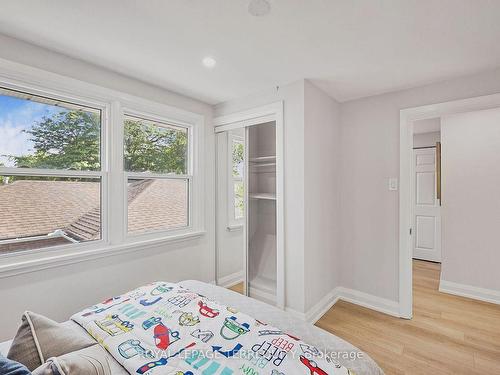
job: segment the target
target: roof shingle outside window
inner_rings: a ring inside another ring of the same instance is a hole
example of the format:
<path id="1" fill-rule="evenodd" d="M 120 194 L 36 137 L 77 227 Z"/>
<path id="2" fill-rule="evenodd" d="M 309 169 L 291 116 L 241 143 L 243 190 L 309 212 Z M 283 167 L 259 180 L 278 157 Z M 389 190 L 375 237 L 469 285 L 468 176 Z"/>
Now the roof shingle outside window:
<path id="1" fill-rule="evenodd" d="M 100 197 L 100 183 L 95 182 L 57 181 L 21 180 L 0 186 L 0 252 L 31 249 L 56 245 L 64 243 L 89 241 L 101 238 Z M 128 230 L 133 233 L 155 230 L 176 228 L 188 225 L 187 200 L 187 191 L 186 180 L 177 180 L 162 179 L 158 180 L 135 180 L 128 185 Z M 61 230 L 68 238 L 48 238 L 41 241 L 31 241 L 13 244 L 1 244 L 2 240 L 40 236 L 44 236 Z"/>

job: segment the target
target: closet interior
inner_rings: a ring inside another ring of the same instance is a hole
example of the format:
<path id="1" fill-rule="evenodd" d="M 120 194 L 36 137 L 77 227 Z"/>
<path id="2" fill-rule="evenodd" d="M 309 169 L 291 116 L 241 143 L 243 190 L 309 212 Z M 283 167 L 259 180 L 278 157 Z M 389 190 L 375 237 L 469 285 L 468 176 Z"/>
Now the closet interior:
<path id="1" fill-rule="evenodd" d="M 234 128 L 217 133 L 217 258 L 217 280 L 218 284 L 271 304 L 277 304 L 278 267 L 277 254 L 278 233 L 277 228 L 277 136 L 275 120 L 267 122 Z"/>
<path id="2" fill-rule="evenodd" d="M 253 126 L 247 128 L 248 163 L 248 175 L 247 226 L 248 292 L 249 296 L 262 299 L 272 303 L 276 302 L 276 270 L 277 266 L 276 237 L 276 137 L 275 124 L 272 122 Z"/>

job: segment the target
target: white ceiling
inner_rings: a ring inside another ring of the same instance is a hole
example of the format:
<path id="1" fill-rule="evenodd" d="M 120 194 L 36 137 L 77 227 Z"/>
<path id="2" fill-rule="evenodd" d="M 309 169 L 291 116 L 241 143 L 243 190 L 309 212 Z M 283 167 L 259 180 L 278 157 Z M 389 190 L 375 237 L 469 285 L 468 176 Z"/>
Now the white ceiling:
<path id="1" fill-rule="evenodd" d="M 490 69 L 500 66 L 500 0 L 271 0 L 272 12 L 265 17 L 252 17 L 247 11 L 248 0 L 2 0 L 0 6 L 0 32 L 51 49 L 91 62 L 210 103 L 217 103 L 303 78 L 310 79 L 339 101 L 415 86 Z M 208 70 L 201 65 L 202 58 L 208 55 L 215 57 L 218 63 L 214 69 Z"/>

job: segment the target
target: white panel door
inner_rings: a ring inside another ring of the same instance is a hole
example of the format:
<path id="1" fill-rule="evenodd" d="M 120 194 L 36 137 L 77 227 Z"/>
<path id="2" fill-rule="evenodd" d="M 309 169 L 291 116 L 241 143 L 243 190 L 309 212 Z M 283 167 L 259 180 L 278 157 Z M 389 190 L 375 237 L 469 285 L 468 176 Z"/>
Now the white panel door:
<path id="1" fill-rule="evenodd" d="M 436 152 L 435 148 L 415 149 L 413 153 L 414 170 L 413 189 L 414 217 L 413 256 L 414 258 L 438 262 L 441 262 L 441 217 L 439 201 L 436 196 Z"/>

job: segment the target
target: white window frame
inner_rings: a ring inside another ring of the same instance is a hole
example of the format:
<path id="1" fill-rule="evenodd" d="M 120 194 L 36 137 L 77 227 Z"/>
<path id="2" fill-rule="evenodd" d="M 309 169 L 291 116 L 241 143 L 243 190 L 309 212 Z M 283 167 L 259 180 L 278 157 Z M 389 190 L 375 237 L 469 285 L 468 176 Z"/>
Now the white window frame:
<path id="1" fill-rule="evenodd" d="M 100 119 L 101 124 L 100 135 L 100 161 L 101 169 L 97 171 L 54 169 L 28 168 L 0 167 L 0 175 L 15 176 L 57 177 L 60 178 L 94 178 L 100 182 L 100 209 L 101 213 L 100 233 L 101 231 L 100 239 L 75 243 L 18 251 L 4 254 L 0 254 L 0 258 L 16 256 L 17 253 L 22 254 L 40 253 L 41 250 L 48 250 L 53 248 L 62 249 L 85 248 L 91 244 L 98 246 L 102 246 L 108 242 L 107 214 L 108 182 L 108 162 L 107 154 L 108 126 L 110 106 L 105 102 L 94 100 L 74 94 L 70 95 L 46 88 L 16 84 L 8 82 L 0 82 L 0 87 L 6 89 L 37 96 L 53 100 L 65 102 L 71 105 L 76 105 L 86 107 L 90 109 L 99 110 L 101 114 Z"/>
<path id="2" fill-rule="evenodd" d="M 159 235 L 178 234 L 188 233 L 193 230 L 193 222 L 192 217 L 195 213 L 193 209 L 193 171 L 194 167 L 193 154 L 194 151 L 192 145 L 194 138 L 194 130 L 192 124 L 181 122 L 177 120 L 145 112 L 135 110 L 128 108 L 123 108 L 123 124 L 126 116 L 153 122 L 160 127 L 163 125 L 170 125 L 187 130 L 188 141 L 187 160 L 187 174 L 181 174 L 153 173 L 145 172 L 126 172 L 123 164 L 124 176 L 124 205 L 125 209 L 124 222 L 124 226 L 127 240 L 131 241 L 151 238 Z M 188 221 L 187 226 L 176 228 L 151 230 L 140 233 L 128 233 L 128 179 L 136 179 L 174 179 L 187 180 L 188 197 L 187 208 Z M 124 129 L 122 124 L 123 132 L 124 136 Z"/>
<path id="3" fill-rule="evenodd" d="M 101 178 L 101 240 L 0 254 L 0 278 L 77 262 L 137 251 L 143 251 L 154 246 L 199 238 L 205 234 L 204 193 L 205 189 L 204 162 L 204 116 L 202 115 L 157 102 L 42 70 L 0 58 L 0 87 L 78 104 L 101 110 L 101 172 L 52 170 L 0 168 L 0 173 L 4 175 L 33 175 L 70 177 L 79 176 L 97 176 Z M 132 114 L 146 114 L 148 118 L 161 118 L 163 122 L 182 125 L 190 128 L 189 162 L 190 172 L 189 208 L 190 226 L 178 231 L 162 231 L 139 236 L 128 236 L 125 224 L 126 207 L 122 204 L 126 186 L 123 165 L 123 113 Z"/>
<path id="4" fill-rule="evenodd" d="M 244 166 L 242 177 L 233 177 L 233 143 L 237 142 L 242 143 L 245 148 L 245 142 L 244 137 L 228 132 L 227 135 L 227 180 L 228 184 L 227 188 L 228 198 L 227 212 L 228 222 L 228 228 L 231 230 L 242 228 L 245 221 L 245 215 L 246 207 L 244 207 L 244 212 L 242 218 L 236 218 L 235 214 L 234 193 L 234 186 L 235 182 L 242 182 L 244 185 L 245 179 L 245 174 L 247 173 L 245 160 L 243 160 Z"/>

